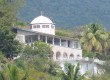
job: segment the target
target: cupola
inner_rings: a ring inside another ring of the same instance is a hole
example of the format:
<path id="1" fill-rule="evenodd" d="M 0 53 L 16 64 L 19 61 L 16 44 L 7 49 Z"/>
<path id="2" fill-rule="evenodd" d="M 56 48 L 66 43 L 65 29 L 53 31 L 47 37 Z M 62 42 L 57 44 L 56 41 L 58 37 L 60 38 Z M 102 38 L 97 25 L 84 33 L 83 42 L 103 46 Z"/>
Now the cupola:
<path id="1" fill-rule="evenodd" d="M 41 15 L 32 20 L 31 24 L 30 22 L 31 26 L 31 30 L 39 32 L 48 34 L 55 35 L 55 26 L 53 22 L 47 17 L 46 17 L 41 14 Z"/>

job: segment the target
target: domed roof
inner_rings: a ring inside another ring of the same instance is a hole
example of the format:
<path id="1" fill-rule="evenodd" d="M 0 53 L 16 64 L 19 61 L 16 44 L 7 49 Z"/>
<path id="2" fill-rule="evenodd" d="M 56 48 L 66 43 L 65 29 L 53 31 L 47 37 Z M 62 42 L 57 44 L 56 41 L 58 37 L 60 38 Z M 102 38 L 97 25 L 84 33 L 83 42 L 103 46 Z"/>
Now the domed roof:
<path id="1" fill-rule="evenodd" d="M 43 23 L 46 24 L 44 23 L 49 24 L 53 24 L 53 23 L 50 19 L 46 17 L 41 15 L 41 16 L 36 17 L 34 20 L 32 20 L 31 24 L 36 24 Z"/>

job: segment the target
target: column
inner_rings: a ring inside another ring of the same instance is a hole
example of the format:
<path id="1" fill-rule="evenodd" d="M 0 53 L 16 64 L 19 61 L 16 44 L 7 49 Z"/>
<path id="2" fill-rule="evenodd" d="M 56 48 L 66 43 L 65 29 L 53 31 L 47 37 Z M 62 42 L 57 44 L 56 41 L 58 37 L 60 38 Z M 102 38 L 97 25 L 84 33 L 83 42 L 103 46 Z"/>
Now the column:
<path id="1" fill-rule="evenodd" d="M 52 43 L 54 46 L 54 36 L 52 39 Z"/>
<path id="2" fill-rule="evenodd" d="M 38 40 L 40 40 L 40 34 L 38 34 Z"/>
<path id="3" fill-rule="evenodd" d="M 61 38 L 60 40 L 60 47 L 61 45 Z"/>
<path id="4" fill-rule="evenodd" d="M 19 35 L 22 36 L 22 41 L 20 42 L 25 43 L 25 35 Z"/>
<path id="5" fill-rule="evenodd" d="M 66 47 L 68 47 L 68 40 L 66 40 Z"/>
<path id="6" fill-rule="evenodd" d="M 47 36 L 45 36 L 45 43 L 47 43 Z"/>
<path id="7" fill-rule="evenodd" d="M 31 25 L 31 29 L 33 29 L 33 25 Z"/>

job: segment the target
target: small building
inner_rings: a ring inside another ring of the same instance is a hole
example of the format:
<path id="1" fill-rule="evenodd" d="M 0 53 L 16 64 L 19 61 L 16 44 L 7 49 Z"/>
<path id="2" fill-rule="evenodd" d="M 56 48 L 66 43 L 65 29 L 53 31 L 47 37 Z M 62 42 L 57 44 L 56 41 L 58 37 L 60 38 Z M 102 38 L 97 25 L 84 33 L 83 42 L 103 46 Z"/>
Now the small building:
<path id="1" fill-rule="evenodd" d="M 15 31 L 17 35 L 16 34 L 16 39 L 23 44 L 29 44 L 30 46 L 34 44 L 34 42 L 39 41 L 37 40 L 42 40 L 44 42 L 51 45 L 49 46 L 52 46 L 52 49 L 51 58 L 55 61 L 61 62 L 61 64 L 65 62 L 63 61 L 68 61 L 73 63 L 71 64 L 74 64 L 80 61 L 81 61 L 83 67 L 82 68 L 83 73 L 84 73 L 89 69 L 90 69 L 95 72 L 98 71 L 98 68 L 94 69 L 91 67 L 93 67 L 91 62 L 86 60 L 84 61 L 82 57 L 82 51 L 80 43 L 78 39 L 76 39 L 68 37 L 61 36 L 55 35 L 55 23 L 54 23 L 48 18 L 42 15 L 41 15 L 37 17 L 33 20 L 32 21 L 30 24 L 31 25 L 30 29 L 24 29 L 18 28 L 14 28 L 14 32 Z"/>

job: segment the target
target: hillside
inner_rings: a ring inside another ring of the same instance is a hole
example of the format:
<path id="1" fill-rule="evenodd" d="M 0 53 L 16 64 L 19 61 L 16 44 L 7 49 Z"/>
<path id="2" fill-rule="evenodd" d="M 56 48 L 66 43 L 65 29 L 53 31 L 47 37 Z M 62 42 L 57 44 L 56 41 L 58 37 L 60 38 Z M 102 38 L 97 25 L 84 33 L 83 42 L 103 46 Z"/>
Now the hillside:
<path id="1" fill-rule="evenodd" d="M 82 25 L 94 22 L 102 23 L 103 25 L 109 29 L 110 23 L 109 25 L 110 17 L 110 0 L 27 0 L 27 5 L 23 8 L 21 10 L 19 15 L 18 15 L 20 19 L 24 21 L 29 23 L 31 20 L 37 16 L 39 16 L 41 11 L 44 13 L 42 14 L 48 17 L 53 20 L 53 21 L 56 25 L 58 27 L 63 28 L 61 27 L 66 28 L 74 29 L 73 28 L 73 27 Z"/>

